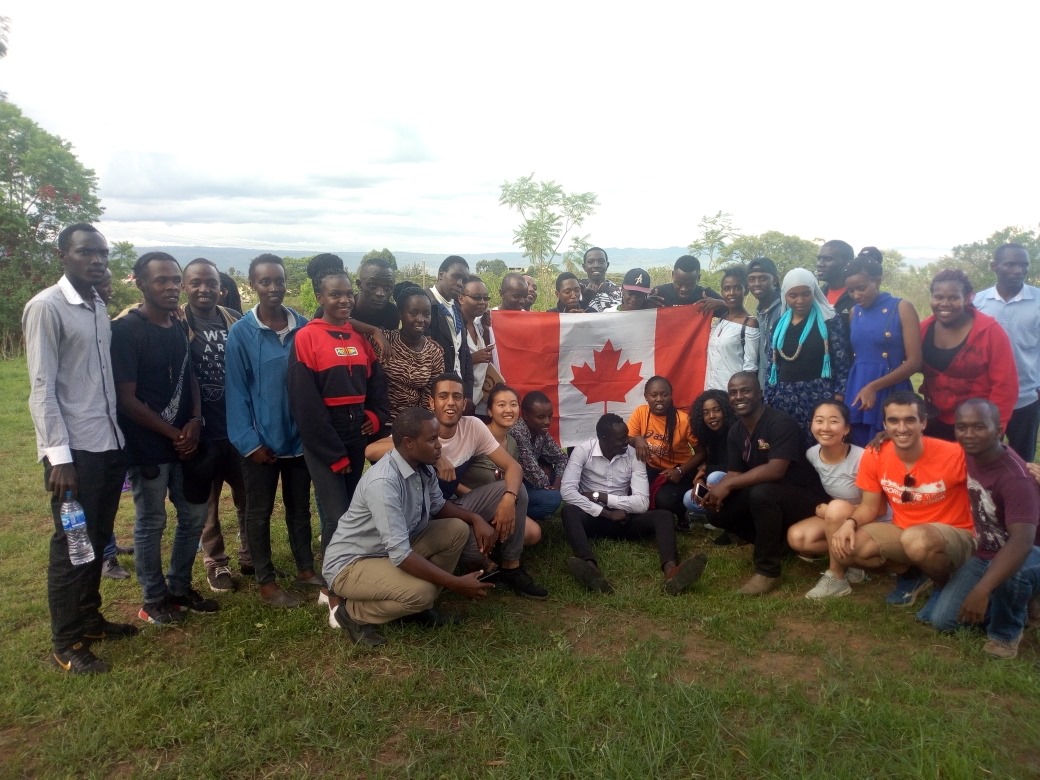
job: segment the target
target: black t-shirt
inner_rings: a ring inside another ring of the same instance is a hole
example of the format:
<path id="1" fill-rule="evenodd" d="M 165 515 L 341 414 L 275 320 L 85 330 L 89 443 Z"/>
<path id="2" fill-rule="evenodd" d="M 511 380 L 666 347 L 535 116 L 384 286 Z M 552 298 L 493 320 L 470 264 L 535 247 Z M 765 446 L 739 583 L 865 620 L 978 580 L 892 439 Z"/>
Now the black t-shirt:
<path id="1" fill-rule="evenodd" d="M 161 327 L 150 322 L 135 309 L 112 322 L 112 364 L 115 383 L 136 383 L 136 397 L 178 430 L 186 425 L 192 414 L 192 399 L 190 382 L 192 371 L 189 359 L 185 325 L 180 320 L 167 327 Z M 139 426 L 120 412 L 117 419 L 125 437 L 128 462 L 137 466 L 175 462 L 178 457 L 171 440 L 165 436 Z"/>
<path id="2" fill-rule="evenodd" d="M 739 420 L 733 424 L 728 434 L 727 449 L 728 470 L 744 472 L 768 463 L 771 459 L 784 459 L 790 462 L 783 481 L 823 495 L 824 491 L 817 472 L 805 457 L 801 426 L 792 416 L 781 410 L 766 406 L 754 430 L 749 434 L 744 424 Z"/>
<path id="3" fill-rule="evenodd" d="M 712 290 L 699 285 L 694 288 L 691 300 L 687 301 L 680 301 L 674 283 L 668 283 L 657 287 L 657 295 L 663 299 L 664 305 L 670 307 L 674 306 L 691 305 L 705 296 L 713 299 L 721 300 L 721 296 Z"/>
<path id="4" fill-rule="evenodd" d="M 778 382 L 789 383 L 815 380 L 821 378 L 824 355 L 824 343 L 817 327 L 812 328 L 799 350 L 798 342 L 809 320 L 806 318 L 797 324 L 791 324 L 787 329 L 782 347 L 783 354 L 792 357 L 797 353 L 798 357 L 794 360 L 787 360 L 781 355 L 777 356 Z"/>
<path id="5" fill-rule="evenodd" d="M 192 330 L 194 334 L 191 344 L 191 363 L 200 386 L 202 415 L 205 421 L 201 434 L 204 440 L 215 441 L 227 439 L 225 395 L 225 348 L 228 331 L 227 324 L 219 312 L 214 309 L 214 319 L 206 319 L 196 314 L 192 316 Z"/>
<path id="6" fill-rule="evenodd" d="M 400 314 L 396 305 L 392 301 L 388 301 L 382 309 L 367 309 L 355 308 L 350 316 L 359 321 L 384 330 L 397 330 L 400 326 Z"/>

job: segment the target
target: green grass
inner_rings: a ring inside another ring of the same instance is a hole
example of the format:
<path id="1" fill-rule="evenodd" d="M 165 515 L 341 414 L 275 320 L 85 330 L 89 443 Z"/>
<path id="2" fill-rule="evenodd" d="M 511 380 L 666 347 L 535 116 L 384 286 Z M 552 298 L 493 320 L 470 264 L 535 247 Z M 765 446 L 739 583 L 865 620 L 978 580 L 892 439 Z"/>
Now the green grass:
<path id="1" fill-rule="evenodd" d="M 114 667 L 110 675 L 81 680 L 60 674 L 46 663 L 49 633 L 45 593 L 45 569 L 50 522 L 26 406 L 25 361 L 0 362 L 0 449 L 5 467 L 0 515 L 3 633 L 0 644 L 0 777 L 156 777 L 679 778 L 919 778 L 1036 777 L 1040 770 L 1040 689 L 1036 631 L 1030 631 L 1015 662 L 986 660 L 977 635 L 939 636 L 915 622 L 911 613 L 884 607 L 887 579 L 878 576 L 835 603 L 811 604 L 802 598 L 821 568 L 792 559 L 785 567 L 785 585 L 776 595 L 748 600 L 733 592 L 750 572 L 748 548 L 716 550 L 704 531 L 682 537 L 683 553 L 709 550 L 709 569 L 693 592 L 675 599 L 662 594 L 654 550 L 647 544 L 601 544 L 598 552 L 617 593 L 606 597 L 585 593 L 567 577 L 563 564 L 567 549 L 557 522 L 547 524 L 547 540 L 528 555 L 528 569 L 553 592 L 544 604 L 498 594 L 477 605 L 446 598 L 446 608 L 466 614 L 463 626 L 432 633 L 413 627 L 387 627 L 388 645 L 376 652 L 360 651 L 325 626 L 322 607 L 276 612 L 260 606 L 252 583 L 221 599 L 222 612 L 214 617 L 192 616 L 181 628 L 144 628 L 140 637 L 95 648 Z M 133 620 L 140 589 L 134 580 L 102 583 L 108 617 Z M 127 495 L 117 520 L 118 534 L 129 540 L 133 511 Z M 283 527 L 275 540 L 276 564 L 292 569 Z M 196 586 L 205 587 L 201 558 L 196 567 Z"/>

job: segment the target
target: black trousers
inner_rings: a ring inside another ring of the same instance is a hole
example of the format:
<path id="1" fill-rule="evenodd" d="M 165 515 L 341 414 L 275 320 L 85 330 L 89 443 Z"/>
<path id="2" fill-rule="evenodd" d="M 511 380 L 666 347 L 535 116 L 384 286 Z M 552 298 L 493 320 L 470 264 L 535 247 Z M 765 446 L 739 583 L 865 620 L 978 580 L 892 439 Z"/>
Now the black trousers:
<path id="1" fill-rule="evenodd" d="M 660 487 L 654 497 L 654 505 L 656 509 L 671 511 L 677 518 L 685 516 L 686 509 L 683 503 L 683 497 L 692 487 L 695 473 L 690 473 L 683 476 L 678 483 L 667 482 Z M 662 471 L 647 467 L 648 482 L 652 485 Z"/>
<path id="2" fill-rule="evenodd" d="M 77 499 L 83 507 L 88 535 L 96 555 L 91 563 L 75 566 L 70 561 L 67 541 L 61 521 L 60 512 L 64 497 L 50 497 L 54 531 L 50 543 L 47 587 L 53 647 L 57 653 L 80 641 L 84 633 L 98 626 L 102 619 L 100 585 L 104 549 L 112 538 L 114 519 L 118 509 L 127 463 L 121 450 L 115 450 L 97 453 L 72 449 L 73 464 L 77 480 Z M 44 486 L 49 481 L 51 466 L 44 460 Z"/>
<path id="3" fill-rule="evenodd" d="M 562 522 L 567 539 L 575 556 L 582 559 L 595 562 L 595 556 L 589 538 L 627 539 L 636 540 L 655 537 L 662 569 L 667 562 L 677 562 L 677 551 L 674 518 L 671 512 L 664 510 L 654 510 L 639 514 L 628 514 L 625 521 L 615 522 L 602 516 L 593 516 L 572 505 L 564 504 L 562 512 Z"/>
<path id="4" fill-rule="evenodd" d="M 278 484 L 280 477 L 289 543 L 298 571 L 314 570 L 314 558 L 311 544 L 312 534 L 310 520 L 310 476 L 302 455 L 290 458 L 278 458 L 274 464 L 258 464 L 247 458 L 242 458 L 242 469 L 246 493 L 246 528 L 250 552 L 255 570 L 256 582 L 261 585 L 273 582 L 276 578 L 271 556 L 271 521 Z"/>
<path id="5" fill-rule="evenodd" d="M 1031 404 L 1013 411 L 1006 430 L 1008 444 L 1022 459 L 1028 463 L 1032 462 L 1036 453 L 1037 436 L 1040 431 L 1040 399 Z"/>
<path id="6" fill-rule="evenodd" d="M 780 577 L 782 559 L 788 551 L 786 537 L 788 528 L 795 523 L 814 514 L 816 505 L 827 500 L 823 493 L 799 486 L 778 482 L 766 482 L 733 492 L 725 499 L 721 511 L 708 510 L 707 517 L 712 525 L 732 532 L 754 543 L 753 561 L 756 572 L 768 577 Z"/>

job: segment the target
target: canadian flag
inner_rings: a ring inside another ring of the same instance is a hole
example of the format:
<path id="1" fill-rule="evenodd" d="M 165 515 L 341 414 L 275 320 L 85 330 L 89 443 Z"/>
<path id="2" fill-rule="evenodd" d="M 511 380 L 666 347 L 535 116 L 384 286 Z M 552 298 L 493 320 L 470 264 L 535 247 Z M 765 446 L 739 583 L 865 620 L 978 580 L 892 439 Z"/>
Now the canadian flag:
<path id="1" fill-rule="evenodd" d="M 642 391 L 647 380 L 654 375 L 666 376 L 672 384 L 674 404 L 685 409 L 703 389 L 706 366 L 706 351 L 711 319 L 689 307 L 683 306 L 640 311 L 593 314 L 561 314 L 553 312 L 519 312 L 496 310 L 492 313 L 498 364 L 507 383 L 523 395 L 532 390 L 541 390 L 552 400 L 554 411 L 552 435 L 566 447 L 594 437 L 597 420 L 608 411 L 627 419 L 634 409 L 645 402 Z"/>

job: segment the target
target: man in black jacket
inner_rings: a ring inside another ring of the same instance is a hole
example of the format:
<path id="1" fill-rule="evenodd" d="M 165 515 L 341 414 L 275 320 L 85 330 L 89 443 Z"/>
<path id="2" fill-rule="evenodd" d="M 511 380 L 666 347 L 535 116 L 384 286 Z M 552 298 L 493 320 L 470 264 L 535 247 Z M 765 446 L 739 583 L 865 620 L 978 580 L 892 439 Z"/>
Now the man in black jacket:
<path id="1" fill-rule="evenodd" d="M 463 379 L 465 399 L 471 399 L 473 394 L 473 370 L 459 298 L 469 271 L 468 263 L 461 256 L 448 256 L 441 264 L 435 285 L 427 291 L 432 307 L 432 315 L 428 336 L 440 345 L 444 352 L 445 373 L 455 373 Z M 466 413 L 470 414 L 475 410 L 471 400 L 466 401 Z"/>

